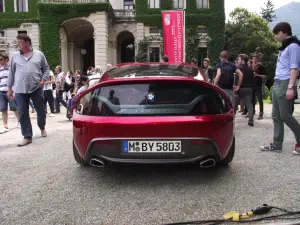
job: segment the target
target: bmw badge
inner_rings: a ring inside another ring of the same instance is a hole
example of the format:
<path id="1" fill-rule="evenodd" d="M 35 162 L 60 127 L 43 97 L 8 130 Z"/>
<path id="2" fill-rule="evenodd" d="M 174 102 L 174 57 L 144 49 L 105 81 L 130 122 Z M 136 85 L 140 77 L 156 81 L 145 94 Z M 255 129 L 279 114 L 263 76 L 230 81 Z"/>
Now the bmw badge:
<path id="1" fill-rule="evenodd" d="M 149 93 L 147 96 L 147 100 L 152 103 L 153 102 L 156 100 L 156 95 L 155 97 L 154 93 Z"/>

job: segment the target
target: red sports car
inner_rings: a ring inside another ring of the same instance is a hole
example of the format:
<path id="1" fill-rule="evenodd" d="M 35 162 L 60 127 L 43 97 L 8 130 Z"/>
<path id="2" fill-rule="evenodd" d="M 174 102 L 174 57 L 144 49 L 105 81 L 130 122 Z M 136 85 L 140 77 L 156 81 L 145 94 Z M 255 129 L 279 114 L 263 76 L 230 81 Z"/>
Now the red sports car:
<path id="1" fill-rule="evenodd" d="M 230 99 L 224 91 L 206 82 L 204 76 L 197 68 L 187 64 L 176 65 L 163 63 L 133 63 L 119 65 L 104 74 L 99 83 L 89 88 L 77 96 L 74 107 L 73 120 L 73 148 L 75 160 L 82 165 L 90 165 L 103 168 L 107 162 L 122 163 L 196 163 L 203 167 L 212 167 L 218 164 L 227 164 L 231 162 L 234 156 L 235 148 L 234 123 L 234 111 Z"/>

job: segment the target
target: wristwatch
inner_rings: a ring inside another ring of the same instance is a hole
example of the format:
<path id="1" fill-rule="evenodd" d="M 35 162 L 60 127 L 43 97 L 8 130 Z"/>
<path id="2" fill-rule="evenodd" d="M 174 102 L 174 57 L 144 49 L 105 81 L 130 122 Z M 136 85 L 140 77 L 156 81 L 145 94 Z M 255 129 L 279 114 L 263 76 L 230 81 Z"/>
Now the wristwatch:
<path id="1" fill-rule="evenodd" d="M 288 89 L 293 89 L 294 87 L 294 85 L 288 85 Z"/>

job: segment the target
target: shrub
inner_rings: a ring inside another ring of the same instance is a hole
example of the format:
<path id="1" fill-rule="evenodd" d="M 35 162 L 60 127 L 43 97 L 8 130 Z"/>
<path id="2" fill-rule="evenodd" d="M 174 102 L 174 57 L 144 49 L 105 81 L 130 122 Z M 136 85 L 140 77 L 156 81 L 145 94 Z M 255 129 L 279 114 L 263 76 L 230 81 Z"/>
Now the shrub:
<path id="1" fill-rule="evenodd" d="M 272 98 L 273 86 L 270 88 L 270 99 L 272 102 Z"/>

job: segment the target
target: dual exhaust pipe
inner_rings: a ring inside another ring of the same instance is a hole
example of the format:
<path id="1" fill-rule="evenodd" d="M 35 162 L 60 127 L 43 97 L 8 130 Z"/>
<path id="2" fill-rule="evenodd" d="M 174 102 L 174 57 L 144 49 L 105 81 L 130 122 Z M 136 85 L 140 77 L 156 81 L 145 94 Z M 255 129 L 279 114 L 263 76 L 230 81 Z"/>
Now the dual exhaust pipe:
<path id="1" fill-rule="evenodd" d="M 216 160 L 215 162 L 214 158 L 208 158 L 206 159 L 205 159 L 201 161 L 200 160 L 199 166 L 200 164 L 200 168 L 207 168 L 214 167 L 216 164 Z M 104 168 L 105 166 L 105 162 L 103 160 L 96 158 L 92 158 L 90 161 L 90 165 L 95 166 L 93 167 Z"/>
<path id="2" fill-rule="evenodd" d="M 210 168 L 215 166 L 216 164 L 216 160 L 215 162 L 214 158 L 207 158 L 205 159 L 201 161 L 200 160 L 199 166 L 200 164 L 200 168 Z"/>
<path id="3" fill-rule="evenodd" d="M 92 158 L 90 161 L 90 165 L 94 167 L 102 168 L 105 167 L 105 162 L 103 160 L 96 158 Z"/>

